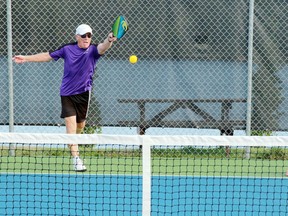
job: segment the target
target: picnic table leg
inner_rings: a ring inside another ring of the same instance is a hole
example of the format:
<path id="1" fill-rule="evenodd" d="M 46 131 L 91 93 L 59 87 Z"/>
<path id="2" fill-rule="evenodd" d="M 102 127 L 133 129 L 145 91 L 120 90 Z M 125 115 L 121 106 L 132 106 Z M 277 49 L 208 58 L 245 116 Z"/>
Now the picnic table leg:
<path id="1" fill-rule="evenodd" d="M 233 136 L 234 134 L 234 130 L 232 129 L 221 129 L 220 131 L 220 135 L 223 136 Z M 228 158 L 230 157 L 230 153 L 231 149 L 230 151 L 230 146 L 226 146 L 225 149 L 227 159 Z"/>
<path id="2" fill-rule="evenodd" d="M 230 111 L 232 108 L 232 103 L 228 101 L 224 101 L 222 102 L 221 111 L 221 120 L 224 122 L 229 120 L 229 115 Z M 234 131 L 230 125 L 226 125 L 222 124 L 225 125 L 220 130 L 221 135 L 232 136 L 233 136 L 234 132 Z M 230 156 L 230 146 L 226 146 L 226 157 L 229 158 Z"/>
<path id="3" fill-rule="evenodd" d="M 143 126 L 139 126 L 138 129 L 139 130 L 138 133 L 140 135 L 145 135 L 146 128 Z"/>
<path id="4" fill-rule="evenodd" d="M 143 126 L 139 126 L 137 129 L 137 133 L 140 135 L 145 135 L 146 128 Z M 140 151 L 142 149 L 142 145 L 140 145 L 139 147 Z"/>
<path id="5" fill-rule="evenodd" d="M 143 124 L 145 120 L 145 102 L 139 102 L 137 103 L 138 107 L 138 108 L 140 112 L 140 123 Z M 141 125 L 138 128 L 138 134 L 141 135 L 145 135 L 145 130 L 146 130 L 145 126 Z M 142 145 L 139 146 L 140 150 L 142 149 Z"/>

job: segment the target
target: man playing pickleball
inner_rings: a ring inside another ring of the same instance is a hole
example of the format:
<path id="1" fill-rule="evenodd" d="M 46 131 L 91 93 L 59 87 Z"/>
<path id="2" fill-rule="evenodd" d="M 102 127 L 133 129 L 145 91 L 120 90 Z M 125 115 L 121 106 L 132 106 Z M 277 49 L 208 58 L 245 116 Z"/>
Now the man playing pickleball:
<path id="1" fill-rule="evenodd" d="M 66 132 L 69 134 L 80 134 L 84 129 L 88 111 L 92 88 L 93 76 L 98 59 L 111 47 L 113 42 L 117 40 L 117 38 L 113 36 L 113 33 L 109 33 L 107 38 L 101 44 L 91 44 L 92 30 L 90 26 L 85 24 L 82 24 L 77 27 L 75 37 L 77 42 L 66 44 L 53 51 L 35 54 L 36 55 L 16 55 L 13 59 L 15 63 L 36 62 L 47 62 L 53 60 L 57 61 L 60 58 L 64 59 L 64 72 L 60 92 L 62 109 L 61 118 L 65 118 Z M 69 144 L 70 150 L 73 157 L 73 162 L 74 170 L 78 172 L 86 171 L 86 167 L 83 163 L 79 156 L 79 149 L 77 144 Z"/>

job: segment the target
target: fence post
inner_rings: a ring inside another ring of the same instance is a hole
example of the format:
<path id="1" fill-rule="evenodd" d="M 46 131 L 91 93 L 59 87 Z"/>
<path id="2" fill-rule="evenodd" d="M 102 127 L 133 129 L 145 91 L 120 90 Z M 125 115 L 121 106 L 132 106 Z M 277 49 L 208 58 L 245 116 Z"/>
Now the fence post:
<path id="1" fill-rule="evenodd" d="M 246 135 L 249 136 L 251 135 L 251 120 L 252 100 L 252 81 L 253 61 L 253 32 L 254 12 L 254 0 L 250 0 L 249 5 L 249 19 L 248 46 L 248 83 L 247 90 L 248 88 L 247 97 L 247 116 L 246 131 Z M 250 149 L 248 146 L 246 149 L 246 158 L 249 159 L 250 157 Z"/>
<path id="2" fill-rule="evenodd" d="M 7 56 L 8 66 L 9 86 L 9 132 L 14 132 L 14 109 L 13 102 L 14 104 L 13 97 L 13 74 L 12 55 L 12 15 L 11 0 L 7 0 L 7 47 L 8 51 Z M 15 156 L 15 145 L 13 144 L 9 144 L 9 155 L 11 156 Z"/>

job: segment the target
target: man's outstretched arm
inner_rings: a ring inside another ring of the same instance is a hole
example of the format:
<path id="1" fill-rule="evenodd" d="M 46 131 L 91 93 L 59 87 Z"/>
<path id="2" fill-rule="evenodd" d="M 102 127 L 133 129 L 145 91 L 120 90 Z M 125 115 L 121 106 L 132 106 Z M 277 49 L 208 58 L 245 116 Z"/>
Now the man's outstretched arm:
<path id="1" fill-rule="evenodd" d="M 34 62 L 47 62 L 52 60 L 53 59 L 49 54 L 49 52 L 44 52 L 46 53 L 41 53 L 33 55 L 17 55 L 13 57 L 13 61 L 16 63 Z"/>
<path id="2" fill-rule="evenodd" d="M 109 33 L 108 37 L 101 43 L 97 46 L 98 52 L 99 54 L 103 54 L 111 47 L 113 42 L 117 40 L 117 38 L 113 36 L 113 33 Z"/>

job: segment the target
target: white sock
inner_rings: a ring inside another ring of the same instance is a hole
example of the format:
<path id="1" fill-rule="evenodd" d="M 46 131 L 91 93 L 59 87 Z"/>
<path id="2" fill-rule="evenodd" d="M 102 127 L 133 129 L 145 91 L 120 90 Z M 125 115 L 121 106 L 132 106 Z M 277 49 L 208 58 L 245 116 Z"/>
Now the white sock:
<path id="1" fill-rule="evenodd" d="M 75 157 L 73 157 L 73 162 L 75 163 L 79 160 L 81 159 L 77 156 Z"/>

